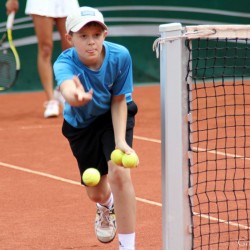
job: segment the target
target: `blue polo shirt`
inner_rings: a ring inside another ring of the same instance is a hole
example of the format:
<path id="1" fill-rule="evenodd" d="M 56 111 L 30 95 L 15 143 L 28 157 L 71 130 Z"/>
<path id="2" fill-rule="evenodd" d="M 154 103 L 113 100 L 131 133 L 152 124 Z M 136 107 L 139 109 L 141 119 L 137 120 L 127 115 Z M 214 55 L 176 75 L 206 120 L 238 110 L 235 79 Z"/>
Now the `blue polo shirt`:
<path id="1" fill-rule="evenodd" d="M 111 107 L 111 100 L 112 96 L 125 95 L 127 103 L 128 102 L 132 101 L 133 84 L 132 67 L 132 61 L 128 50 L 123 46 L 110 42 L 104 41 L 105 55 L 102 65 L 99 70 L 95 71 L 88 68 L 80 61 L 75 48 L 71 48 L 61 53 L 57 60 L 55 62 L 53 66 L 55 76 L 58 86 L 66 80 L 72 79 L 74 76 L 78 76 L 86 92 L 93 88 L 93 99 L 86 105 L 79 107 L 72 107 L 66 101 L 64 109 L 64 119 L 74 127 L 79 128 L 87 127 L 99 116 L 107 112 Z"/>

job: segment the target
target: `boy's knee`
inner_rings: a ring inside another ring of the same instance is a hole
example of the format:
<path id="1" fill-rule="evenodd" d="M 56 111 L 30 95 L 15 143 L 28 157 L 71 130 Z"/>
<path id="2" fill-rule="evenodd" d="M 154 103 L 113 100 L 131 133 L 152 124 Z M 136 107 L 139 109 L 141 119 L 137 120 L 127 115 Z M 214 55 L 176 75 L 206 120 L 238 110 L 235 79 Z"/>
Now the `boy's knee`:
<path id="1" fill-rule="evenodd" d="M 116 167 L 112 168 L 113 169 L 109 171 L 109 182 L 116 186 L 120 186 L 121 187 L 131 181 L 129 170 L 122 167 L 115 166 Z"/>
<path id="2" fill-rule="evenodd" d="M 96 193 L 96 192 L 91 193 L 93 192 L 88 192 L 88 196 L 90 199 L 92 201 L 96 203 L 99 203 L 103 201 L 104 200 L 105 200 L 104 194 L 103 194 L 100 192 Z"/>

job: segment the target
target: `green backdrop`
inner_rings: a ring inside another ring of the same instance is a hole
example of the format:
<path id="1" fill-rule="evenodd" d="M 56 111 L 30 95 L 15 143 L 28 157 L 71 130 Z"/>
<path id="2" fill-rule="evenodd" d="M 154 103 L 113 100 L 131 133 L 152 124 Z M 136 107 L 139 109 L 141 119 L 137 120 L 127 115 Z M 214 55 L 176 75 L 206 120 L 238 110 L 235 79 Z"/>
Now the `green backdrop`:
<path id="1" fill-rule="evenodd" d="M 236 1 L 232 0 L 205 0 L 201 1 L 193 0 L 174 0 L 162 1 L 158 0 L 144 1 L 139 0 L 135 1 L 126 0 L 107 1 L 100 0 L 92 1 L 86 1 L 79 0 L 80 5 L 96 7 L 103 12 L 106 22 L 109 27 L 109 34 L 107 40 L 119 43 L 124 45 L 130 50 L 133 61 L 134 81 L 136 84 L 159 83 L 159 61 L 152 50 L 152 45 L 154 41 L 158 36 L 158 26 L 164 23 L 179 22 L 184 25 L 207 24 L 249 24 L 250 16 L 250 1 L 241 1 L 240 4 Z M 24 14 L 26 0 L 20 0 L 20 9 L 16 16 L 15 24 L 13 33 L 14 41 L 21 58 L 22 68 L 16 85 L 9 91 L 21 91 L 38 90 L 42 89 L 37 71 L 36 62 L 37 48 L 36 39 L 31 18 Z M 5 1 L 0 2 L 0 31 L 4 33 L 6 16 Z M 60 54 L 60 45 L 58 36 L 55 29 L 53 60 Z"/>

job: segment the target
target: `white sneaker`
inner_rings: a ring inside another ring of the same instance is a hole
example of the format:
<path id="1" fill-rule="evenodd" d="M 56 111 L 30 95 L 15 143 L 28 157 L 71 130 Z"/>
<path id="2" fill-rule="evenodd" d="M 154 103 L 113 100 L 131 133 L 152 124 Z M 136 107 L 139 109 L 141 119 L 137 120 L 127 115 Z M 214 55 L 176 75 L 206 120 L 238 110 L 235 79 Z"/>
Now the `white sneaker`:
<path id="1" fill-rule="evenodd" d="M 116 233 L 116 221 L 115 216 L 114 209 L 113 205 L 111 209 L 108 209 L 107 207 L 97 204 L 97 208 L 95 224 L 95 230 L 97 238 L 100 242 L 105 243 L 111 242 L 115 237 Z"/>
<path id="2" fill-rule="evenodd" d="M 54 99 L 58 101 L 60 105 L 61 104 L 63 108 L 64 106 L 65 100 L 61 93 L 59 89 L 59 87 L 56 87 L 54 90 Z"/>
<path id="3" fill-rule="evenodd" d="M 57 100 L 52 100 L 45 102 L 44 106 L 45 108 L 44 117 L 46 118 L 55 117 L 59 116 L 59 104 Z"/>

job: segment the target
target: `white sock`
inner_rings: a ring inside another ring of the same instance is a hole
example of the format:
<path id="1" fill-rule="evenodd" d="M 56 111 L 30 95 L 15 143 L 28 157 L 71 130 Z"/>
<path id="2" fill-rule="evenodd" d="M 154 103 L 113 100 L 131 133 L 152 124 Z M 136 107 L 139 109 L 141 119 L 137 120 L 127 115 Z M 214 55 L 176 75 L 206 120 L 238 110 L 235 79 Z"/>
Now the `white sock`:
<path id="1" fill-rule="evenodd" d="M 111 193 L 109 198 L 106 200 L 108 201 L 106 201 L 101 204 L 98 203 L 99 205 L 104 206 L 108 208 L 111 208 L 113 204 L 113 194 Z"/>
<path id="2" fill-rule="evenodd" d="M 135 248 L 135 233 L 130 233 L 132 234 L 118 234 L 119 244 L 119 250 L 127 249 L 128 250 L 134 250 Z"/>

